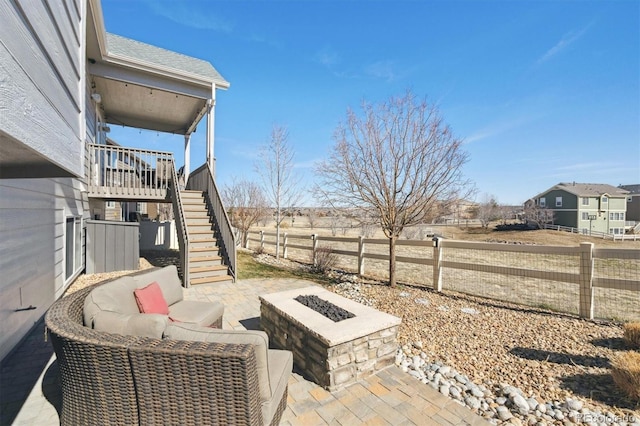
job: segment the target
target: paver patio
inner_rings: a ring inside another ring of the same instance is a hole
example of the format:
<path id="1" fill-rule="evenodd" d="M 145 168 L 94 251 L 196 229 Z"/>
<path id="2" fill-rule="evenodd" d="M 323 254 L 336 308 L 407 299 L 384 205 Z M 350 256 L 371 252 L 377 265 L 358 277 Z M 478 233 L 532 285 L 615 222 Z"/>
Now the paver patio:
<path id="1" fill-rule="evenodd" d="M 484 425 L 490 424 L 466 408 L 392 366 L 366 379 L 336 392 L 329 392 L 294 372 L 289 381 L 288 406 L 282 417 L 281 425 L 352 425 L 356 424 L 385 425 Z M 60 401 L 60 392 L 56 382 L 57 365 L 50 342 L 44 341 L 44 324 L 41 320 L 20 346 L 2 362 L 0 373 L 0 425 L 54 425 L 59 423 L 57 411 Z M 260 304 L 258 295 L 314 285 L 309 281 L 290 279 L 252 279 L 230 284 L 194 286 L 185 291 L 185 298 L 195 300 L 218 300 L 225 304 L 223 329 L 259 329 Z"/>

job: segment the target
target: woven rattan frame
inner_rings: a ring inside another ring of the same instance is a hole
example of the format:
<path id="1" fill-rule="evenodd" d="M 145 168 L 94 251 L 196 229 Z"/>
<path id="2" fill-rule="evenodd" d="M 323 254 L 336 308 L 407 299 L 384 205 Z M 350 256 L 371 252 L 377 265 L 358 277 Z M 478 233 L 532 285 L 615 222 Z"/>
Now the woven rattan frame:
<path id="1" fill-rule="evenodd" d="M 234 424 L 263 425 L 254 346 L 239 344 L 221 344 L 153 339 L 118 335 L 96 331 L 82 325 L 82 312 L 85 297 L 100 283 L 74 293 L 56 301 L 46 314 L 45 321 L 58 361 L 62 391 L 62 409 L 59 420 L 62 425 L 142 425 L 165 424 L 195 425 Z M 286 406 L 286 389 L 271 424 L 277 425 Z"/>

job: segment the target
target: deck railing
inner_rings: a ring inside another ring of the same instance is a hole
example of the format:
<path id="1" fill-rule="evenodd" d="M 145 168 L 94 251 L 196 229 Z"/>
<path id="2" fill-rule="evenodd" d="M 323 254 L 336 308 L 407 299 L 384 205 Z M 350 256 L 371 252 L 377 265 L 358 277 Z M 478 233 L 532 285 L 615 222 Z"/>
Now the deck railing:
<path id="1" fill-rule="evenodd" d="M 236 248 L 235 235 L 226 211 L 222 203 L 221 197 L 209 166 L 206 163 L 190 174 L 187 184 L 187 189 L 202 191 L 205 193 L 205 198 L 213 212 L 216 222 L 219 236 L 222 241 L 221 249 L 228 265 L 230 275 L 235 279 L 236 275 Z"/>
<path id="2" fill-rule="evenodd" d="M 172 153 L 159 151 L 98 144 L 88 144 L 89 153 L 88 158 L 89 164 L 87 182 L 90 197 L 107 198 L 128 198 L 158 200 L 167 199 L 169 185 L 172 177 L 173 161 Z"/>
<path id="3" fill-rule="evenodd" d="M 577 234 L 588 235 L 594 237 L 605 239 L 610 239 L 614 241 L 620 241 L 631 240 L 633 241 L 640 240 L 640 235 L 636 234 L 612 234 L 598 231 L 594 231 L 587 229 L 582 230 L 577 228 L 570 227 L 558 225 L 545 224 L 543 229 L 548 229 L 552 230 L 563 231 Z"/>

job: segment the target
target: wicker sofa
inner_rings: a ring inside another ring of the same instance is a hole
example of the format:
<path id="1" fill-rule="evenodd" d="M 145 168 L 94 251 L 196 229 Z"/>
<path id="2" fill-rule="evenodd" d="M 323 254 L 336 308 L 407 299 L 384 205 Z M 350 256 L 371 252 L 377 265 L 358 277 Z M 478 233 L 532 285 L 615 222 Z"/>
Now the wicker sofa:
<path id="1" fill-rule="evenodd" d="M 286 405 L 288 379 L 292 370 L 292 357 L 289 351 L 269 350 L 266 334 L 259 331 L 228 331 L 184 323 L 168 323 L 162 338 L 128 335 L 97 330 L 84 325 L 85 301 L 92 292 L 109 283 L 103 282 L 68 295 L 55 302 L 46 314 L 45 323 L 57 357 L 62 391 L 61 424 L 66 425 L 152 425 L 156 424 L 177 425 L 278 424 Z"/>

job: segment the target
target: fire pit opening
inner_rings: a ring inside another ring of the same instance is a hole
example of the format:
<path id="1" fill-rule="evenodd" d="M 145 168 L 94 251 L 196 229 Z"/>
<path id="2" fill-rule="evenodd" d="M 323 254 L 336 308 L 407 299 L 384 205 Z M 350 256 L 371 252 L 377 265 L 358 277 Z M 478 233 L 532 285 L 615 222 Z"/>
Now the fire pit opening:
<path id="1" fill-rule="evenodd" d="M 355 317 L 354 314 L 338 306 L 315 295 L 300 295 L 295 298 L 295 300 L 321 314 L 332 321 L 336 322 Z"/>

